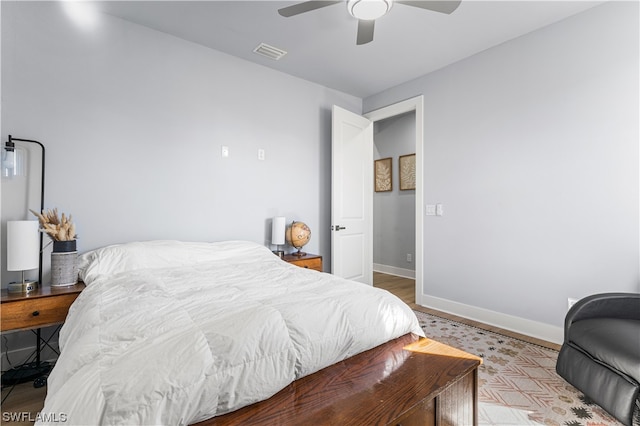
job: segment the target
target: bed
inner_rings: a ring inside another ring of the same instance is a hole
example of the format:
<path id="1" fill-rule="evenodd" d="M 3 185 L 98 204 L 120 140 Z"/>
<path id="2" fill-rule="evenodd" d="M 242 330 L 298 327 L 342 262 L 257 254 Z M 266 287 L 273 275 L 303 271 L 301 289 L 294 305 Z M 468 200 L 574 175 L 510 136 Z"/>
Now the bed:
<path id="1" fill-rule="evenodd" d="M 109 246 L 86 253 L 80 257 L 80 277 L 87 286 L 71 307 L 59 339 L 61 354 L 48 380 L 48 388 L 43 413 L 65 413 L 68 424 L 191 424 L 226 414 L 274 396 L 298 379 L 319 374 L 330 366 L 405 336 L 424 336 L 411 308 L 386 291 L 326 274 L 297 267 L 282 261 L 263 246 L 249 242 L 194 243 L 174 241 L 148 241 Z"/>

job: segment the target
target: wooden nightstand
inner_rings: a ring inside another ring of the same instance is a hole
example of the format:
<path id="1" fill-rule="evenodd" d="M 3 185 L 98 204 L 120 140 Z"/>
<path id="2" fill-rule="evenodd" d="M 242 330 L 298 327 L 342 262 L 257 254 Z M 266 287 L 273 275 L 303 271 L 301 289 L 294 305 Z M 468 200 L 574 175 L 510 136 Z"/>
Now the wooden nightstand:
<path id="1" fill-rule="evenodd" d="M 75 285 L 58 288 L 52 288 L 48 286 L 42 287 L 28 294 L 9 294 L 6 290 L 2 290 L 0 310 L 0 331 L 25 330 L 44 327 L 65 322 L 69 307 L 85 287 L 85 283 L 79 283 Z"/>
<path id="2" fill-rule="evenodd" d="M 36 350 L 34 356 L 25 363 L 2 374 L 2 385 L 15 385 L 22 382 L 34 380 L 34 387 L 43 387 L 46 383 L 46 375 L 52 367 L 49 363 L 41 360 L 41 344 L 43 343 L 51 348 L 49 344 L 49 339 L 45 340 L 41 336 L 41 328 L 64 323 L 71 305 L 85 287 L 85 283 L 79 283 L 75 285 L 57 288 L 48 286 L 42 287 L 28 294 L 12 293 L 2 290 L 0 301 L 0 331 L 5 332 L 9 331 L 30 330 L 36 335 Z M 11 389 L 4 398 L 11 394 Z"/>
<path id="3" fill-rule="evenodd" d="M 287 254 L 282 258 L 287 262 L 293 264 L 300 267 L 312 269 L 323 273 L 322 256 L 308 253 L 304 256 L 298 256 L 291 254 Z"/>

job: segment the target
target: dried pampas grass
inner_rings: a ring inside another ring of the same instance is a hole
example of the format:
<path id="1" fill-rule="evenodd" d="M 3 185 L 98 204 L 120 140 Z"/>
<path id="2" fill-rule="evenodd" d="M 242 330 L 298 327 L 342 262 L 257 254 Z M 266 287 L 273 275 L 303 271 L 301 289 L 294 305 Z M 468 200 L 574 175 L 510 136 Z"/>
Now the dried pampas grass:
<path id="1" fill-rule="evenodd" d="M 76 239 L 75 226 L 72 221 L 72 216 L 70 215 L 67 217 L 64 212 L 60 218 L 56 207 L 52 210 L 42 211 L 42 213 L 38 213 L 32 210 L 30 210 L 39 220 L 41 230 L 48 235 L 54 241 L 71 241 Z"/>

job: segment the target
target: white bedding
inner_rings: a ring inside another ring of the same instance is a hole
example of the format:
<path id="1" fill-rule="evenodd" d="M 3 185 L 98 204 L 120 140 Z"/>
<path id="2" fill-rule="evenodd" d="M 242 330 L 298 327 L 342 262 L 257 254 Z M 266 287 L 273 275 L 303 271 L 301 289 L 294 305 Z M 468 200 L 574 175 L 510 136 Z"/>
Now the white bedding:
<path id="1" fill-rule="evenodd" d="M 408 306 L 386 291 L 291 265 L 274 256 L 267 248 L 250 242 L 184 243 L 172 241 L 153 241 L 104 248 L 81 256 L 81 275 L 87 286 L 72 306 L 60 334 L 61 355 L 48 379 L 48 392 L 42 413 L 65 413 L 69 425 L 189 424 L 222 414 L 270 397 L 294 380 L 409 332 L 423 335 L 415 316 Z"/>

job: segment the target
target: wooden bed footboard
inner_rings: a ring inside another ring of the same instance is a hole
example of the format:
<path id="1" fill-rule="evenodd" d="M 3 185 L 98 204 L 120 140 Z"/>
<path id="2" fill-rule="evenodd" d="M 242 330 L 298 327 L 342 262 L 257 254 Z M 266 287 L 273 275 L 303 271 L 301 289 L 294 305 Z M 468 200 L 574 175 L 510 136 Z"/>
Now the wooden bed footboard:
<path id="1" fill-rule="evenodd" d="M 478 357 L 429 339 L 420 338 L 412 334 L 408 334 L 295 381 L 272 397 L 230 413 L 198 423 L 197 426 L 230 425 L 421 425 L 477 425 L 477 369 L 483 360 Z"/>

